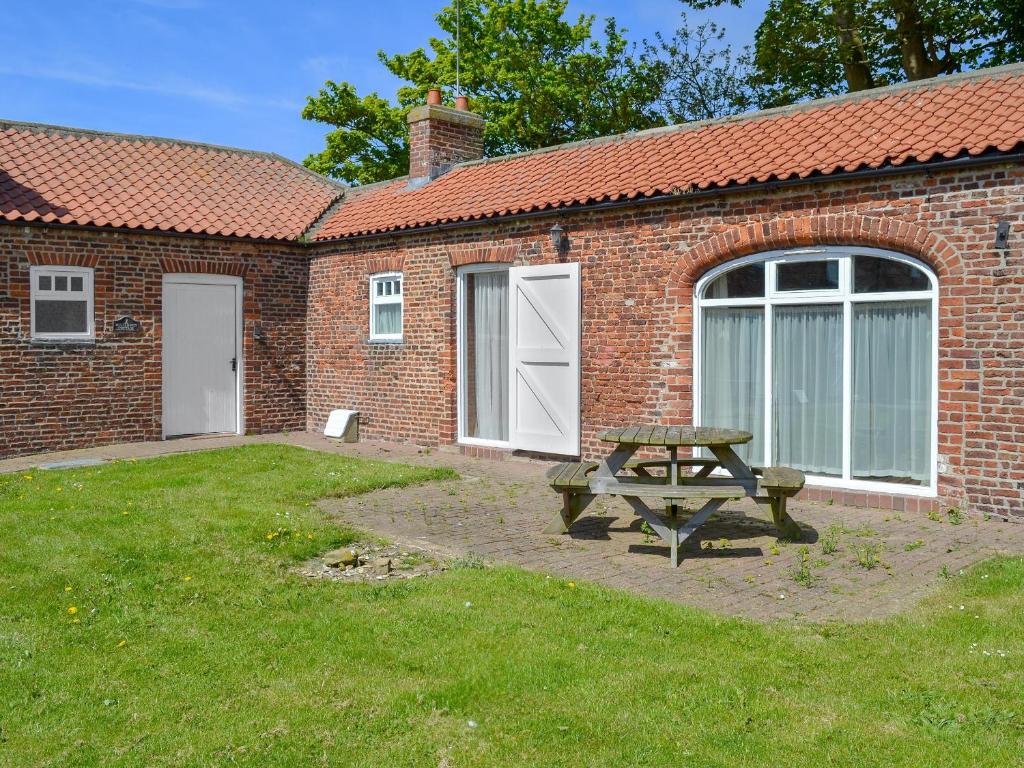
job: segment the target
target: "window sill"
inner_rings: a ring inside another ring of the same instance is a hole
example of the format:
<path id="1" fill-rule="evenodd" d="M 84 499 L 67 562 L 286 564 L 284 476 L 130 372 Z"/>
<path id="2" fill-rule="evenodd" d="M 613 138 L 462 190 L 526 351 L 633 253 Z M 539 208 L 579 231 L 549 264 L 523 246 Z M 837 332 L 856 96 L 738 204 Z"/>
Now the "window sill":
<path id="1" fill-rule="evenodd" d="M 366 343 L 373 345 L 391 345 L 395 346 L 404 344 L 404 339 L 401 338 L 397 339 L 383 339 L 369 338 Z"/>
<path id="2" fill-rule="evenodd" d="M 97 342 L 95 338 L 83 339 L 36 338 L 29 339 L 29 345 L 33 347 L 48 348 L 48 347 L 64 349 L 71 348 L 91 348 L 96 346 Z"/>

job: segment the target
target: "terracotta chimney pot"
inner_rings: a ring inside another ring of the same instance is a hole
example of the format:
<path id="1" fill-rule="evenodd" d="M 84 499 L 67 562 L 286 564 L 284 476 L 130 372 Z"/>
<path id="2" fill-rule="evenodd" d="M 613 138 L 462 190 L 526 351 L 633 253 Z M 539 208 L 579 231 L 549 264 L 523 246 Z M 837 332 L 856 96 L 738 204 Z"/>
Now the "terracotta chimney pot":
<path id="1" fill-rule="evenodd" d="M 455 109 L 463 111 L 469 111 L 469 101 L 467 96 L 463 95 L 458 95 L 455 100 Z"/>
<path id="2" fill-rule="evenodd" d="M 427 102 L 428 105 L 441 105 L 442 101 L 441 90 L 437 88 L 428 89 Z"/>

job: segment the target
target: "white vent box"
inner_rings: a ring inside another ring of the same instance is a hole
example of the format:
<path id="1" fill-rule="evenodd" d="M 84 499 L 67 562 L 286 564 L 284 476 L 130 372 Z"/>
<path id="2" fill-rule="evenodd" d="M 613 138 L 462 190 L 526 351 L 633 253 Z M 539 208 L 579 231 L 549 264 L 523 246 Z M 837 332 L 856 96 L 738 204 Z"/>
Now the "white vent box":
<path id="1" fill-rule="evenodd" d="M 358 442 L 358 430 L 359 412 L 351 410 L 338 409 L 330 412 L 324 431 L 324 435 L 329 438 L 339 439 L 343 442 L 350 443 Z"/>

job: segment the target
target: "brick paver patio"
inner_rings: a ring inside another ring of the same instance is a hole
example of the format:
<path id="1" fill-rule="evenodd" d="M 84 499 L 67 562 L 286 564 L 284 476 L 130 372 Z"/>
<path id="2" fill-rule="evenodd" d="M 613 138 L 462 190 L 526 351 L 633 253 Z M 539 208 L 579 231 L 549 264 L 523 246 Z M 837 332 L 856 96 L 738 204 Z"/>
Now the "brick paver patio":
<path id="1" fill-rule="evenodd" d="M 491 560 L 566 578 L 591 581 L 721 613 L 766 620 L 792 618 L 853 621 L 884 617 L 909 607 L 951 574 L 996 553 L 1024 554 L 1024 525 L 968 518 L 956 522 L 944 514 L 937 521 L 920 514 L 887 512 L 798 501 L 791 503 L 791 514 L 807 532 L 803 544 L 779 543 L 767 516 L 748 501 L 730 504 L 685 543 L 683 563 L 676 569 L 669 568 L 667 547 L 655 536 L 647 536 L 627 505 L 619 499 L 599 499 L 565 536 L 552 536 L 542 532 L 560 503 L 543 476 L 547 464 L 522 460 L 494 461 L 465 457 L 451 450 L 427 451 L 410 446 L 372 443 L 341 445 L 307 433 L 255 437 L 220 437 L 115 446 L 0 462 L 0 471 L 16 471 L 42 463 L 79 458 L 130 458 L 259 442 L 284 442 L 310 448 L 380 459 L 451 466 L 460 472 L 460 479 L 400 489 L 388 489 L 352 498 L 325 500 L 321 506 L 342 522 L 397 541 L 447 555 L 477 554 Z"/>

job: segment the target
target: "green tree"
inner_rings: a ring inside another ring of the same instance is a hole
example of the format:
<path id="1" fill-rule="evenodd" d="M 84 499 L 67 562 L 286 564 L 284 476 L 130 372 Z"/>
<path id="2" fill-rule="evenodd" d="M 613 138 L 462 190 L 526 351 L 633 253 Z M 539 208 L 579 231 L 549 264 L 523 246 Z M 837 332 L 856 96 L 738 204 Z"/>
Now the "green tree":
<path id="1" fill-rule="evenodd" d="M 670 124 L 713 119 L 746 111 L 757 106 L 761 99 L 753 74 L 749 49 L 744 49 L 736 56 L 729 45 L 723 45 L 724 31 L 710 21 L 691 28 L 684 12 L 678 28 L 669 38 L 658 32 L 653 43 L 645 42 L 644 56 L 659 67 L 660 90 L 659 107 Z"/>
<path id="2" fill-rule="evenodd" d="M 753 62 L 756 74 L 755 82 L 764 87 L 762 102 L 778 104 L 860 90 L 880 85 L 920 79 L 1019 60 L 1024 50 L 1024 3 L 1017 0 L 813 0 L 770 0 L 766 13 L 756 31 Z M 729 3 L 740 7 L 742 0 L 684 0 L 687 4 L 701 9 Z"/>
<path id="3" fill-rule="evenodd" d="M 630 43 L 612 18 L 607 19 L 600 35 L 593 34 L 594 16 L 580 15 L 573 23 L 563 18 L 568 0 L 463 0 L 459 18 L 454 3 L 442 9 L 436 17 L 443 36 L 429 39 L 428 46 L 405 54 L 377 53 L 386 69 L 408 84 L 398 89 L 396 106 L 375 93 L 360 97 L 350 83 L 328 81 L 318 95 L 308 98 L 302 117 L 332 125 L 324 150 L 306 159 L 308 168 L 359 185 L 405 174 L 408 160 L 406 113 L 411 107 L 423 103 L 429 87 L 440 87 L 448 98 L 455 96 L 457 28 L 461 42 L 461 91 L 470 97 L 473 110 L 485 118 L 484 152 L 490 156 L 664 124 L 665 117 L 659 106 L 663 69 Z"/>

